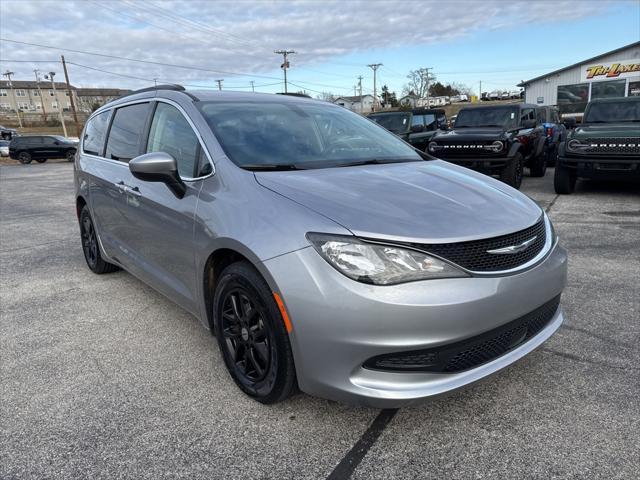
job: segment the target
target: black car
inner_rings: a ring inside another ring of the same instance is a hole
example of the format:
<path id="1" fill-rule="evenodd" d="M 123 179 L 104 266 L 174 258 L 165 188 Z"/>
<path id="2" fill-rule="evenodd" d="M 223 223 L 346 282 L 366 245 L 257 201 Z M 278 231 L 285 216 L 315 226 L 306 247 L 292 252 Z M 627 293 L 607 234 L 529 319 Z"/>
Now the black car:
<path id="1" fill-rule="evenodd" d="M 537 108 L 537 115 L 538 121 L 543 127 L 546 138 L 545 152 L 547 161 L 547 166 L 555 166 L 558 153 L 559 144 L 566 138 L 567 127 L 561 122 L 558 108 L 554 106 L 542 106 Z"/>
<path id="2" fill-rule="evenodd" d="M 368 118 L 395 134 L 415 147 L 423 151 L 427 151 L 429 142 L 436 132 L 447 129 L 447 122 L 445 111 L 441 109 L 415 109 L 406 111 L 382 112 L 370 114 Z"/>
<path id="3" fill-rule="evenodd" d="M 69 161 L 73 161 L 77 146 L 77 142 L 72 141 L 64 137 L 55 135 L 30 135 L 28 136 L 18 136 L 13 138 L 9 146 L 9 156 L 23 164 L 28 164 L 35 160 L 40 163 L 45 163 L 48 159 L 65 158 Z"/>
<path id="4" fill-rule="evenodd" d="M 536 106 L 525 104 L 505 105 L 460 109 L 452 130 L 435 134 L 429 145 L 429 153 L 441 159 L 492 175 L 499 175 L 500 179 L 514 188 L 520 188 L 525 166 L 529 167 L 531 176 L 544 176 L 546 169 L 546 158 L 545 153 L 546 137 L 542 128 L 537 119 Z"/>
<path id="5" fill-rule="evenodd" d="M 568 134 L 566 140 L 560 144 L 559 153 L 554 178 L 555 191 L 559 194 L 568 194 L 573 192 L 578 177 L 617 180 L 640 180 L 640 97 L 627 97 L 594 100 L 587 105 L 583 118 L 583 122 Z"/>
<path id="6" fill-rule="evenodd" d="M 14 129 L 8 128 L 1 125 L 0 126 L 0 138 L 4 140 L 9 140 L 16 136 L 18 132 Z"/>

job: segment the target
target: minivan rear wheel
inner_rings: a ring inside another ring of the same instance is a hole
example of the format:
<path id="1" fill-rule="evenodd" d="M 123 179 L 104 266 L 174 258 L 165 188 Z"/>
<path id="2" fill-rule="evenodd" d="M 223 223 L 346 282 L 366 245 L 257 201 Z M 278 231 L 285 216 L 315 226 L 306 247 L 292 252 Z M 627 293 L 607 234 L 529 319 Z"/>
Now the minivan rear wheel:
<path id="1" fill-rule="evenodd" d="M 18 161 L 22 164 L 29 164 L 32 162 L 32 158 L 31 154 L 28 153 L 23 151 L 18 154 Z"/>
<path id="2" fill-rule="evenodd" d="M 85 261 L 92 272 L 99 274 L 112 273 L 120 268 L 103 260 L 100 251 L 97 235 L 94 224 L 87 206 L 85 205 L 81 211 L 79 219 L 82 244 Z"/>
<path id="3" fill-rule="evenodd" d="M 214 323 L 217 341 L 227 369 L 235 382 L 241 390 L 261 403 L 270 404 L 279 402 L 290 396 L 296 389 L 295 369 L 292 352 L 284 321 L 268 285 L 259 273 L 248 262 L 239 262 L 226 267 L 221 274 L 215 291 L 213 305 Z"/>

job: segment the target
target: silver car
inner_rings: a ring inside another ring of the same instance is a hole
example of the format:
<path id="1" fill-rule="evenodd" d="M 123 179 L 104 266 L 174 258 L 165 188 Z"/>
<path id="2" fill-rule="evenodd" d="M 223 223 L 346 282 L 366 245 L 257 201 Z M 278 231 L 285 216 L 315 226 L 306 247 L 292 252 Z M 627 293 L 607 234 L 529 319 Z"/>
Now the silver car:
<path id="1" fill-rule="evenodd" d="M 339 106 L 305 98 L 281 95 L 188 91 L 178 86 L 158 86 L 125 96 L 97 110 L 87 122 L 75 164 L 77 210 L 85 259 L 92 272 L 107 273 L 122 267 L 193 314 L 215 334 L 225 365 L 240 389 L 263 404 L 284 400 L 298 388 L 309 394 L 345 402 L 381 407 L 396 407 L 411 404 L 474 382 L 520 359 L 548 339 L 564 321 L 559 299 L 566 282 L 567 258 L 544 211 L 529 198 L 499 181 L 420 153 L 378 125 Z"/>

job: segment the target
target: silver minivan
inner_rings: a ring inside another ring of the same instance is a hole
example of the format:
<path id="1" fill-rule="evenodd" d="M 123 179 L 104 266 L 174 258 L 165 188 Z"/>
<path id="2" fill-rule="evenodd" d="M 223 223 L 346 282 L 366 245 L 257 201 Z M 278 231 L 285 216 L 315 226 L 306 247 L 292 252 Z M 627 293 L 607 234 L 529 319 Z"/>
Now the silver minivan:
<path id="1" fill-rule="evenodd" d="M 284 95 L 189 91 L 177 86 L 160 86 L 132 93 L 97 110 L 86 123 L 75 163 L 76 201 L 84 254 L 90 270 L 100 274 L 123 268 L 199 318 L 216 337 L 224 363 L 240 389 L 263 404 L 284 400 L 298 388 L 306 393 L 340 401 L 380 407 L 395 407 L 415 403 L 476 381 L 518 360 L 549 338 L 564 320 L 559 298 L 566 283 L 567 257 L 545 212 L 528 197 L 494 179 L 428 156 L 365 118 L 331 103 Z"/>

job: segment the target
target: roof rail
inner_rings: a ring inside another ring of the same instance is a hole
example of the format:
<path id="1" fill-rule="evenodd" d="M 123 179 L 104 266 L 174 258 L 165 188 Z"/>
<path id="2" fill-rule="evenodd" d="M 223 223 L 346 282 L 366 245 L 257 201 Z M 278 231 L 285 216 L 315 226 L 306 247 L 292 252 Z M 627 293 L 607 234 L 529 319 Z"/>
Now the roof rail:
<path id="1" fill-rule="evenodd" d="M 183 86 L 176 84 L 163 84 L 136 90 L 121 96 L 120 98 L 124 98 L 128 96 L 151 91 L 165 90 L 178 91 L 185 91 L 185 88 Z"/>

